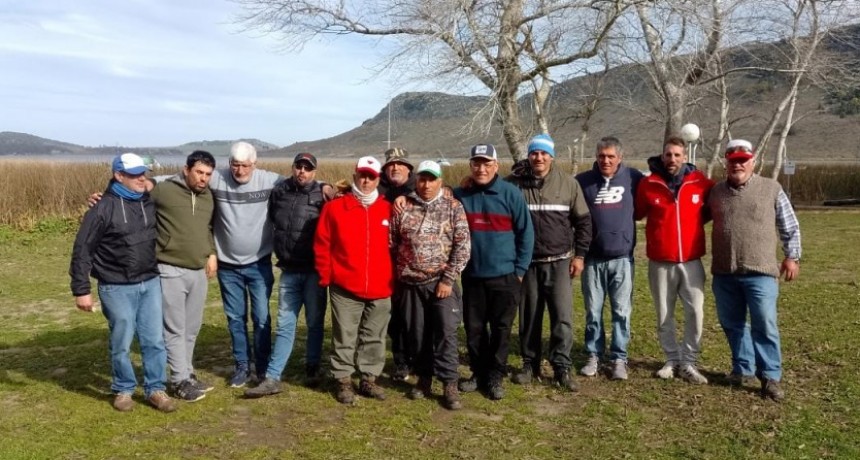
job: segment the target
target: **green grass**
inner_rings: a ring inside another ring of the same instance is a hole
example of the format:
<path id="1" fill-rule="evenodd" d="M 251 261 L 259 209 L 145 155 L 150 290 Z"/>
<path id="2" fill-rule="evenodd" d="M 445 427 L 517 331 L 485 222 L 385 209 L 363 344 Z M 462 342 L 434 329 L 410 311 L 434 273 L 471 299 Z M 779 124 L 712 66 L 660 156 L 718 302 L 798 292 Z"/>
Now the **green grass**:
<path id="1" fill-rule="evenodd" d="M 508 397 L 496 403 L 476 394 L 465 394 L 463 411 L 446 412 L 436 400 L 408 401 L 405 388 L 383 381 L 390 397 L 384 402 L 361 399 L 354 408 L 338 405 L 327 387 L 317 390 L 301 387 L 304 326 L 301 322 L 295 352 L 286 373 L 285 393 L 260 400 L 242 400 L 241 391 L 223 386 L 231 368 L 229 341 L 216 283 L 212 282 L 196 354 L 199 375 L 218 387 L 199 403 L 183 404 L 175 414 L 161 414 L 142 403 L 140 392 L 133 413 L 119 413 L 111 409 L 105 321 L 102 315 L 77 312 L 68 288 L 68 261 L 74 228 L 61 220 L 39 224 L 29 233 L 0 226 L 0 459 L 184 458 L 518 458 L 860 458 L 857 369 L 860 292 L 856 261 L 860 259 L 858 214 L 854 212 L 800 212 L 805 247 L 800 280 L 781 285 L 780 314 L 787 399 L 782 405 L 762 400 L 754 388 L 732 389 L 724 385 L 723 375 L 729 368 L 729 351 L 715 315 L 712 295 L 707 297 L 702 365 L 712 384 L 699 387 L 650 377 L 662 363 L 645 276 L 644 244 L 637 249 L 637 272 L 631 345 L 631 379 L 625 383 L 579 378 L 581 393 L 564 394 L 543 383 L 524 387 L 507 383 Z M 582 365 L 582 307 L 578 284 L 575 293 L 575 363 Z M 510 364 L 520 363 L 514 346 Z"/>

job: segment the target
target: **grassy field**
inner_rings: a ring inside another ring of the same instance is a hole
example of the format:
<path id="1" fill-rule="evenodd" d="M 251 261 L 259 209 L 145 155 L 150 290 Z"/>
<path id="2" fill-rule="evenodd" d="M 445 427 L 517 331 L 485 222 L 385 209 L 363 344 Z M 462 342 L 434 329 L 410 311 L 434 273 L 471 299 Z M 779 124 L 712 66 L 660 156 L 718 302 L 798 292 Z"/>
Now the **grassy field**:
<path id="1" fill-rule="evenodd" d="M 199 375 L 218 387 L 199 403 L 183 404 L 175 414 L 162 414 L 143 404 L 138 392 L 135 411 L 121 414 L 110 407 L 106 320 L 99 314 L 77 312 L 68 288 L 68 259 L 76 225 L 70 218 L 41 221 L 27 232 L 0 226 L 0 459 L 180 458 L 374 458 L 516 458 L 860 458 L 860 385 L 856 377 L 860 343 L 857 339 L 860 294 L 856 260 L 860 260 L 860 213 L 800 212 L 805 249 L 800 280 L 781 286 L 780 313 L 787 399 L 782 405 L 762 400 L 753 386 L 735 390 L 726 385 L 724 375 L 729 369 L 729 351 L 715 315 L 712 295 L 707 297 L 702 367 L 711 384 L 693 387 L 679 380 L 661 381 L 650 376 L 662 363 L 645 276 L 644 245 L 639 247 L 631 345 L 631 379 L 626 382 L 579 378 L 581 393 L 568 395 L 544 384 L 522 387 L 507 383 L 508 397 L 495 403 L 475 393 L 464 395 L 464 410 L 449 413 L 435 400 L 411 401 L 404 396 L 408 388 L 382 379 L 390 397 L 384 402 L 362 399 L 353 407 L 338 405 L 327 387 L 315 390 L 301 386 L 304 327 L 300 322 L 297 344 L 285 377 L 285 393 L 260 400 L 247 400 L 223 383 L 232 370 L 227 331 L 216 284 L 212 283 L 196 355 Z M 582 365 L 582 306 L 578 286 L 575 295 L 575 365 Z M 519 365 L 516 348 L 510 364 Z"/>

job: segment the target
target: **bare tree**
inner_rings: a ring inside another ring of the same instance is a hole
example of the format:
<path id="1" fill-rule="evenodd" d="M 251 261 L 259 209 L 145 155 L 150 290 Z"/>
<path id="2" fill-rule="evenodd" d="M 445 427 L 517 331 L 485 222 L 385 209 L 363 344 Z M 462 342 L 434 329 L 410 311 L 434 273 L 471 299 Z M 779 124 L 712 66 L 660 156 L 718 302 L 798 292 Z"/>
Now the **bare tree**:
<path id="1" fill-rule="evenodd" d="M 724 16 L 722 0 L 656 0 L 636 3 L 635 9 L 646 53 L 645 59 L 640 60 L 647 70 L 654 92 L 661 104 L 661 113 L 664 125 L 664 138 L 676 133 L 687 120 L 688 110 L 694 98 L 692 92 L 695 87 L 701 84 L 702 80 L 713 73 L 714 61 L 720 49 Z M 629 50 L 632 44 L 626 44 Z"/>
<path id="2" fill-rule="evenodd" d="M 395 37 L 396 48 L 383 68 L 397 61 L 431 64 L 420 64 L 423 76 L 454 80 L 469 76 L 489 90 L 493 118 L 502 125 L 503 135 L 514 159 L 525 152 L 526 136 L 518 103 L 521 92 L 530 87 L 537 90 L 535 113 L 540 129 L 546 129 L 546 104 L 551 84 L 550 70 L 593 57 L 627 5 L 627 0 L 372 0 L 359 1 L 337 0 L 233 0 L 244 8 L 239 21 L 249 29 L 279 37 L 287 46 L 299 48 L 310 39 L 325 34 L 341 35 L 354 34 L 371 37 Z"/>

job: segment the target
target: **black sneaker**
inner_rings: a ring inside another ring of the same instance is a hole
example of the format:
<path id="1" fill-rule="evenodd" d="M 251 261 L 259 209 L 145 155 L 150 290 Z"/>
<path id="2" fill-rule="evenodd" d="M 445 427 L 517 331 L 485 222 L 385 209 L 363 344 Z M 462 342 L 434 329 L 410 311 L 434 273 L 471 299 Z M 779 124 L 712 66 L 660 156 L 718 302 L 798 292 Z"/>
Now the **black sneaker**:
<path id="1" fill-rule="evenodd" d="M 513 383 L 522 385 L 526 384 L 530 384 L 535 376 L 539 375 L 539 372 L 535 372 L 529 363 L 525 363 L 520 371 L 514 374 L 512 378 Z"/>
<path id="2" fill-rule="evenodd" d="M 492 400 L 499 400 L 503 399 L 505 395 L 505 391 L 502 385 L 501 380 L 495 380 L 490 382 L 487 392 L 487 396 Z"/>
<path id="3" fill-rule="evenodd" d="M 579 391 L 579 387 L 573 378 L 568 370 L 564 369 L 565 370 L 558 370 L 555 372 L 554 379 L 556 385 L 561 388 L 573 392 Z"/>
<path id="4" fill-rule="evenodd" d="M 247 364 L 240 364 L 237 365 L 234 373 L 228 381 L 228 386 L 235 388 L 242 388 L 249 382 L 250 378 L 250 370 L 247 366 Z"/>
<path id="5" fill-rule="evenodd" d="M 319 386 L 322 381 L 322 377 L 320 368 L 320 364 L 308 364 L 305 369 L 306 379 L 306 385 L 309 387 L 315 387 Z"/>
<path id="6" fill-rule="evenodd" d="M 407 380 L 409 376 L 411 371 L 409 366 L 405 364 L 397 364 L 394 371 L 391 375 L 391 380 L 398 382 L 403 382 Z"/>
<path id="7" fill-rule="evenodd" d="M 205 393 L 196 388 L 190 379 L 181 382 L 174 388 L 174 397 L 179 400 L 187 402 L 196 402 L 206 397 Z"/>
<path id="8" fill-rule="evenodd" d="M 473 374 L 469 379 L 461 379 L 458 384 L 458 388 L 460 392 L 473 392 L 477 390 L 481 386 L 479 381 L 477 377 Z"/>
<path id="9" fill-rule="evenodd" d="M 196 375 L 192 373 L 189 380 L 191 381 L 195 388 L 204 393 L 207 393 L 215 388 L 214 385 L 204 381 L 198 380 Z"/>
<path id="10" fill-rule="evenodd" d="M 421 399 L 428 398 L 432 396 L 432 378 L 425 376 L 420 376 L 418 380 L 417 384 L 411 388 L 407 396 L 411 399 L 416 400 Z"/>

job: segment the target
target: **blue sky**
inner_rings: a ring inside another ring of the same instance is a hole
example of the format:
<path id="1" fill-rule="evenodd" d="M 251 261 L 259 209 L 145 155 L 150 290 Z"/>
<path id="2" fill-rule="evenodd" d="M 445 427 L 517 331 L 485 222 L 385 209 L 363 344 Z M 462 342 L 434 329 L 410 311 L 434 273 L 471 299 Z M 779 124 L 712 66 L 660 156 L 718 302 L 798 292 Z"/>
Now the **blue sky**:
<path id="1" fill-rule="evenodd" d="M 199 140 L 255 138 L 281 145 L 333 136 L 354 127 L 379 112 L 391 98 L 403 91 L 421 89 L 397 87 L 387 78 L 374 76 L 371 70 L 382 51 L 370 41 L 344 38 L 311 42 L 298 52 L 284 52 L 273 39 L 240 32 L 234 22 L 240 7 L 225 0 L 5 0 L 0 17 L 0 131 L 16 131 L 83 145 L 168 146 Z"/>

